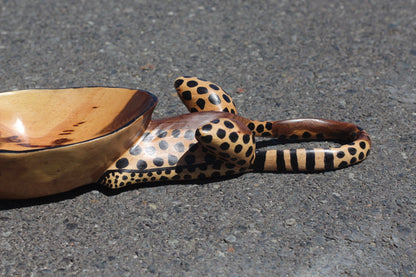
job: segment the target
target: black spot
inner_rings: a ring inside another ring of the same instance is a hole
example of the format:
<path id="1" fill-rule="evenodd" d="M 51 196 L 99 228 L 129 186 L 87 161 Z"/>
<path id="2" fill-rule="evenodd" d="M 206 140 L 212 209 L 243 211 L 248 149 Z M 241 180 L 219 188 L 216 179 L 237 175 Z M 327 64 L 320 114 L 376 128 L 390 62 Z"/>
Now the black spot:
<path id="1" fill-rule="evenodd" d="M 231 133 L 230 133 L 229 137 L 230 141 L 234 143 L 238 140 L 239 136 L 238 136 L 237 132 L 233 132 Z"/>
<path id="2" fill-rule="evenodd" d="M 193 130 L 187 130 L 184 135 L 184 138 L 189 139 L 187 140 L 191 140 L 195 138 L 194 137 L 195 134 Z"/>
<path id="3" fill-rule="evenodd" d="M 159 146 L 161 150 L 166 150 L 168 148 L 169 144 L 164 140 L 163 140 L 159 142 Z"/>
<path id="4" fill-rule="evenodd" d="M 192 81 L 188 81 L 187 84 L 188 87 L 194 87 L 198 85 L 198 82 L 191 80 Z"/>
<path id="5" fill-rule="evenodd" d="M 235 146 L 234 152 L 236 153 L 240 153 L 241 152 L 243 148 L 242 145 L 239 144 Z"/>
<path id="6" fill-rule="evenodd" d="M 190 100 L 192 99 L 192 95 L 190 91 L 184 91 L 182 94 L 182 98 L 185 100 Z"/>
<path id="7" fill-rule="evenodd" d="M 142 151 L 141 147 L 138 145 L 136 145 L 134 146 L 129 149 L 129 153 L 132 155 L 139 155 Z"/>
<path id="8" fill-rule="evenodd" d="M 182 172 L 183 172 L 183 167 L 181 166 L 176 166 L 175 169 L 175 173 L 179 173 L 178 174 Z"/>
<path id="9" fill-rule="evenodd" d="M 200 139 L 205 143 L 209 143 L 211 142 L 213 137 L 210 135 L 205 135 L 207 136 L 202 136 Z"/>
<path id="10" fill-rule="evenodd" d="M 180 175 L 175 175 L 171 178 L 174 180 L 179 180 L 180 179 Z"/>
<path id="11" fill-rule="evenodd" d="M 234 128 L 234 124 L 230 121 L 226 121 L 228 120 L 224 121 L 224 124 L 226 127 L 231 129 Z"/>
<path id="12" fill-rule="evenodd" d="M 236 163 L 241 166 L 245 164 L 246 162 L 246 160 L 240 160 Z"/>
<path id="13" fill-rule="evenodd" d="M 179 152 L 184 152 L 185 148 L 183 144 L 184 143 L 179 142 L 174 145 L 174 149 Z"/>
<path id="14" fill-rule="evenodd" d="M 158 130 L 156 134 L 158 138 L 163 138 L 167 136 L 167 132 L 164 130 Z"/>
<path id="15" fill-rule="evenodd" d="M 223 111 L 229 113 L 229 109 L 227 107 L 223 109 Z"/>
<path id="16" fill-rule="evenodd" d="M 191 164 L 195 163 L 195 156 L 193 155 L 186 155 L 185 158 L 185 160 L 187 164 Z"/>
<path id="17" fill-rule="evenodd" d="M 197 178 L 200 179 L 206 179 L 206 175 L 204 173 L 200 173 Z"/>
<path id="18" fill-rule="evenodd" d="M 305 132 L 302 134 L 302 138 L 307 139 L 311 137 L 311 134 L 309 132 Z"/>
<path id="19" fill-rule="evenodd" d="M 202 78 L 196 78 L 202 81 L 207 82 L 207 80 Z"/>
<path id="20" fill-rule="evenodd" d="M 151 146 L 145 148 L 145 152 L 150 155 L 154 155 L 156 152 L 156 151 L 155 147 Z"/>
<path id="21" fill-rule="evenodd" d="M 175 156 L 171 154 L 169 154 L 168 157 L 168 164 L 170 165 L 174 165 L 178 162 L 178 158 Z"/>
<path id="22" fill-rule="evenodd" d="M 139 160 L 137 163 L 137 167 L 139 170 L 143 170 L 147 168 L 147 163 L 143 160 Z"/>
<path id="23" fill-rule="evenodd" d="M 319 133 L 316 135 L 317 139 L 322 140 L 324 139 L 324 135 L 321 133 Z"/>
<path id="24" fill-rule="evenodd" d="M 355 155 L 357 151 L 356 148 L 352 147 L 350 147 L 349 146 L 348 151 L 351 155 Z"/>
<path id="25" fill-rule="evenodd" d="M 196 168 L 196 166 L 194 165 L 189 165 L 187 168 L 188 171 L 191 172 L 195 172 Z"/>
<path id="26" fill-rule="evenodd" d="M 362 149 L 365 149 L 366 147 L 366 143 L 363 141 L 362 140 L 359 144 Z"/>
<path id="27" fill-rule="evenodd" d="M 218 172 L 213 172 L 211 175 L 212 178 L 217 178 L 221 176 L 222 175 Z"/>
<path id="28" fill-rule="evenodd" d="M 205 131 L 210 131 L 212 129 L 212 125 L 211 124 L 207 124 L 203 126 L 202 125 L 202 130 Z"/>
<path id="29" fill-rule="evenodd" d="M 271 136 L 271 133 L 269 132 L 263 132 L 262 135 L 262 137 L 267 137 Z"/>
<path id="30" fill-rule="evenodd" d="M 200 94 L 204 94 L 208 93 L 208 89 L 205 87 L 198 87 L 197 89 L 197 93 Z"/>
<path id="31" fill-rule="evenodd" d="M 184 174 L 184 179 L 190 179 L 193 177 L 191 175 L 187 174 L 185 176 Z"/>
<path id="32" fill-rule="evenodd" d="M 159 180 L 164 181 L 169 179 L 169 178 L 165 176 L 161 176 Z"/>
<path id="33" fill-rule="evenodd" d="M 229 169 L 231 169 L 235 167 L 235 164 L 231 163 L 226 163 L 225 166 Z"/>
<path id="34" fill-rule="evenodd" d="M 345 155 L 346 154 L 342 151 L 339 151 L 336 156 L 339 158 L 343 158 Z"/>
<path id="35" fill-rule="evenodd" d="M 364 154 L 362 151 L 359 155 L 359 160 L 365 159 L 364 158 Z"/>
<path id="36" fill-rule="evenodd" d="M 201 110 L 203 110 L 205 106 L 205 100 L 201 99 L 198 99 L 196 103 Z"/>
<path id="37" fill-rule="evenodd" d="M 212 163 L 216 161 L 216 156 L 212 154 L 207 154 L 204 158 L 205 162 L 208 163 Z"/>
<path id="38" fill-rule="evenodd" d="M 272 122 L 267 122 L 265 125 L 265 126 L 267 130 L 271 130 L 272 128 Z"/>
<path id="39" fill-rule="evenodd" d="M 190 109 L 191 114 L 192 113 L 194 112 L 198 112 L 198 110 L 197 109 L 193 107 L 193 108 Z"/>
<path id="40" fill-rule="evenodd" d="M 153 159 L 153 161 L 154 165 L 157 166 L 162 166 L 164 162 L 162 158 L 157 158 L 159 157 Z"/>
<path id="41" fill-rule="evenodd" d="M 346 161 L 342 161 L 339 165 L 339 168 L 343 168 L 348 166 L 348 163 Z"/>
<path id="42" fill-rule="evenodd" d="M 221 102 L 220 98 L 216 95 L 214 94 L 210 94 L 212 95 L 209 95 L 208 99 L 211 103 L 215 105 L 219 105 Z"/>
<path id="43" fill-rule="evenodd" d="M 233 175 L 236 173 L 234 171 L 230 170 L 228 170 L 228 172 L 227 170 L 225 174 L 228 175 Z"/>
<path id="44" fill-rule="evenodd" d="M 245 144 L 249 143 L 250 139 L 250 135 L 246 134 L 243 136 L 243 141 Z"/>
<path id="45" fill-rule="evenodd" d="M 229 143 L 225 142 L 221 144 L 220 147 L 222 150 L 228 150 L 230 146 Z"/>
<path id="46" fill-rule="evenodd" d="M 221 121 L 219 119 L 215 119 L 211 121 L 211 123 L 216 124 L 217 124 Z"/>
<path id="47" fill-rule="evenodd" d="M 149 177 L 153 176 L 153 173 L 152 172 L 148 172 L 147 175 Z"/>
<path id="48" fill-rule="evenodd" d="M 172 136 L 176 138 L 180 135 L 180 130 L 178 129 L 176 129 L 172 131 Z"/>
<path id="49" fill-rule="evenodd" d="M 116 167 L 119 169 L 121 169 L 127 167 L 129 164 L 129 162 L 127 158 L 123 158 L 119 159 L 116 163 Z"/>
<path id="50" fill-rule="evenodd" d="M 357 160 L 354 156 L 352 159 L 351 157 L 350 164 L 353 164 L 357 162 Z"/>
<path id="51" fill-rule="evenodd" d="M 184 80 L 182 79 L 177 79 L 174 84 L 174 87 L 177 88 L 181 86 L 183 84 Z"/>
<path id="52" fill-rule="evenodd" d="M 231 103 L 231 99 L 225 94 L 222 95 L 222 96 L 224 100 L 228 103 Z"/>
<path id="53" fill-rule="evenodd" d="M 252 123 L 250 123 L 247 125 L 250 130 L 254 130 L 255 128 L 255 124 L 251 122 Z"/>
<path id="54" fill-rule="evenodd" d="M 226 136 L 226 134 L 225 130 L 221 129 L 218 129 L 216 134 L 217 136 L 218 137 L 222 139 Z"/>
<path id="55" fill-rule="evenodd" d="M 256 130 L 258 133 L 262 133 L 264 130 L 264 126 L 261 124 L 257 126 Z"/>
<path id="56" fill-rule="evenodd" d="M 229 154 L 224 152 L 220 152 L 219 155 L 225 158 L 229 158 L 231 156 Z"/>
<path id="57" fill-rule="evenodd" d="M 245 155 L 247 157 L 249 157 L 253 152 L 253 148 L 254 147 L 250 146 Z"/>
<path id="58" fill-rule="evenodd" d="M 132 172 L 130 175 L 131 178 L 134 178 L 135 176 L 135 172 Z"/>
<path id="59" fill-rule="evenodd" d="M 299 138 L 298 135 L 294 134 L 290 136 L 290 139 L 295 140 Z"/>
<path id="60" fill-rule="evenodd" d="M 236 111 L 233 109 L 231 109 L 230 113 L 235 114 L 236 114 Z"/>
<path id="61" fill-rule="evenodd" d="M 216 90 L 220 90 L 220 88 L 214 84 L 210 84 L 209 86 L 213 89 Z"/>

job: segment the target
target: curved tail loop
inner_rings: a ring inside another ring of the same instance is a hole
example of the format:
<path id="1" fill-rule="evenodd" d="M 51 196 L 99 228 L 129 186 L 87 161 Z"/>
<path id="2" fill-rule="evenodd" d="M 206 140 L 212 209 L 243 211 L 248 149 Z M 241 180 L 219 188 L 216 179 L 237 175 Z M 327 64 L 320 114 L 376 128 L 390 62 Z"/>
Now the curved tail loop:
<path id="1" fill-rule="evenodd" d="M 250 121 L 248 126 L 256 136 L 271 137 L 276 138 L 280 142 L 325 141 L 335 141 L 343 143 L 341 146 L 328 148 L 299 148 L 279 150 L 257 150 L 253 166 L 253 171 L 295 172 L 313 172 L 333 170 L 346 167 L 362 161 L 368 156 L 371 146 L 371 141 L 366 131 L 351 123 L 320 119 L 295 119 L 272 122 Z"/>

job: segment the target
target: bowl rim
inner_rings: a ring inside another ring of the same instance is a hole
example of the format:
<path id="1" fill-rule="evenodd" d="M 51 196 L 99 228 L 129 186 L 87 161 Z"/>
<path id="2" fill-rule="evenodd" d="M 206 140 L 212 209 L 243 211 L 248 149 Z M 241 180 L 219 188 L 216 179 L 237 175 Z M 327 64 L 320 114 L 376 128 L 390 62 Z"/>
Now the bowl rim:
<path id="1" fill-rule="evenodd" d="M 122 126 L 112 131 L 102 135 L 89 139 L 64 145 L 60 145 L 35 149 L 27 150 L 12 150 L 0 149 L 0 154 L 6 153 L 11 154 L 21 154 L 28 153 L 45 151 L 52 150 L 60 148 L 68 147 L 86 143 L 96 140 L 98 140 L 111 135 L 125 128 L 126 128 L 147 112 L 152 109 L 157 105 L 158 99 L 155 95 L 145 90 L 139 89 L 135 89 L 124 87 L 100 86 L 82 86 L 78 87 L 58 88 L 39 88 L 18 90 L 10 91 L 0 92 L 0 95 L 8 94 L 12 94 L 21 92 L 41 90 L 46 91 L 51 91 L 56 90 L 56 91 L 68 89 L 96 88 L 124 89 L 131 90 L 138 92 L 144 93 L 150 96 L 150 100 L 145 109 L 139 114 Z"/>

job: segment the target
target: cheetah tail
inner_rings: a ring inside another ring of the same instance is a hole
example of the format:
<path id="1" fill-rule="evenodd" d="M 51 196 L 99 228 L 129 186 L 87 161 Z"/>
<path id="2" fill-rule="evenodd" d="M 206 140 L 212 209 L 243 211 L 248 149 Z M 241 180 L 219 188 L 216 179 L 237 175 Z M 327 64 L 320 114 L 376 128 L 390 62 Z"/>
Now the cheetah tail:
<path id="1" fill-rule="evenodd" d="M 343 143 L 341 146 L 333 148 L 305 148 L 278 150 L 257 150 L 253 168 L 256 171 L 293 172 L 315 172 L 333 170 L 346 167 L 362 161 L 368 156 L 371 146 L 371 141 L 366 131 L 351 123 L 320 119 L 295 119 L 271 122 L 251 121 L 248 126 L 256 136 L 274 137 L 279 142 L 324 141 L 337 141 Z"/>

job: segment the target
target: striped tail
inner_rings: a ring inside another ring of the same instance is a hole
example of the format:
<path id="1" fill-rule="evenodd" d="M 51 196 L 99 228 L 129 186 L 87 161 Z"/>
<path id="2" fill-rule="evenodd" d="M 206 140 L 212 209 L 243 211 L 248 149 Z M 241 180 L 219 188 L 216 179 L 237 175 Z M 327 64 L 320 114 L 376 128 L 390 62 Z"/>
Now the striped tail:
<path id="1" fill-rule="evenodd" d="M 250 128 L 256 136 L 267 136 L 276 138 L 282 142 L 317 141 L 337 141 L 346 144 L 333 148 L 305 148 L 278 150 L 257 150 L 255 160 L 253 166 L 254 171 L 295 172 L 313 172 L 334 170 L 352 165 L 362 161 L 368 156 L 371 146 L 371 141 L 366 131 L 353 124 L 349 123 L 319 119 L 296 119 L 271 122 L 251 121 Z"/>

